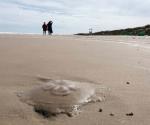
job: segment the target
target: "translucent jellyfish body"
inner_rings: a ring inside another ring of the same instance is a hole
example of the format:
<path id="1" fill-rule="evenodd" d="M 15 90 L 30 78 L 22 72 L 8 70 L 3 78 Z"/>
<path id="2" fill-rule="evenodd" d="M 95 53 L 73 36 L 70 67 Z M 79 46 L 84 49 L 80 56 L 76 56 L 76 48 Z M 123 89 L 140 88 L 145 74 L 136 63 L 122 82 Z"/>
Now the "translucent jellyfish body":
<path id="1" fill-rule="evenodd" d="M 67 80 L 50 80 L 50 81 L 43 84 L 32 89 L 28 91 L 23 93 L 20 97 L 22 101 L 33 106 L 36 110 L 40 110 L 45 111 L 52 114 L 57 114 L 61 113 L 70 114 L 71 116 L 75 114 L 78 114 L 80 107 L 90 102 L 94 102 L 101 101 L 104 99 L 103 94 L 96 94 L 99 93 L 103 93 L 104 89 L 105 88 L 99 85 L 96 85 L 92 83 L 84 82 L 79 82 Z"/>

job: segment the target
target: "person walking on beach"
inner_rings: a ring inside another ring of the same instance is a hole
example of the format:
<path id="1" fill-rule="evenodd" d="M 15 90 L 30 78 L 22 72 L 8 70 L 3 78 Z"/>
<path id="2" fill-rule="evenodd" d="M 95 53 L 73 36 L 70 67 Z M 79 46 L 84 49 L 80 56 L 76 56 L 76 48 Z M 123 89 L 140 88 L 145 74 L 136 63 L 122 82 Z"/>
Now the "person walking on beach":
<path id="1" fill-rule="evenodd" d="M 43 35 L 46 35 L 47 27 L 46 23 L 44 22 L 42 26 L 43 30 Z"/>
<path id="2" fill-rule="evenodd" d="M 52 26 L 53 22 L 51 21 L 49 21 L 47 25 L 48 30 L 48 34 L 51 35 L 53 33 Z"/>

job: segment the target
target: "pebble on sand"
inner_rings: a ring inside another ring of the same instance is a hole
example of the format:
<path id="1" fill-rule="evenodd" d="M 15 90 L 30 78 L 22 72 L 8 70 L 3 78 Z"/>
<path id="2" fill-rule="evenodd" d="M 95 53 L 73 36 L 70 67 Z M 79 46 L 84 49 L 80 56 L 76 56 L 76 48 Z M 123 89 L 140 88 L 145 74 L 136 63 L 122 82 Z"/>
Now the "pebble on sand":
<path id="1" fill-rule="evenodd" d="M 104 110 L 100 108 L 99 111 L 100 112 L 102 112 Z"/>
<path id="2" fill-rule="evenodd" d="M 135 115 L 131 112 L 132 113 L 127 113 L 126 116 L 131 116 Z"/>
<path id="3" fill-rule="evenodd" d="M 126 84 L 130 84 L 130 82 L 126 82 Z"/>
<path id="4" fill-rule="evenodd" d="M 108 114 L 111 116 L 114 116 L 114 114 L 112 113 Z"/>

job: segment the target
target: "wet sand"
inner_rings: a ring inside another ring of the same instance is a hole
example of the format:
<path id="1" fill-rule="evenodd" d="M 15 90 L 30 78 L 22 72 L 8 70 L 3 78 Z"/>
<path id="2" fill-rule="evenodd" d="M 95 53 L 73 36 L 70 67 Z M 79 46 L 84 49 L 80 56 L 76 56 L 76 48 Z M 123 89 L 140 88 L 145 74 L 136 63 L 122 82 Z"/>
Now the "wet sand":
<path id="1" fill-rule="evenodd" d="M 149 94 L 150 86 L 150 37 L 138 37 L 116 36 L 89 37 L 77 36 L 48 36 L 44 37 L 39 35 L 0 35 L 0 80 L 0 125 L 67 125 L 142 125 L 148 125 L 150 122 L 149 115 L 150 117 L 150 92 Z M 53 79 L 61 79 L 85 82 L 89 82 L 107 87 L 109 90 L 109 94 L 107 93 L 105 97 L 105 101 L 98 103 L 91 103 L 82 107 L 82 111 L 79 116 L 69 117 L 63 114 L 50 118 L 44 118 L 33 110 L 33 107 L 19 100 L 17 93 L 27 91 L 30 89 L 42 84 L 41 80 L 39 80 L 39 77 L 45 77 Z"/>

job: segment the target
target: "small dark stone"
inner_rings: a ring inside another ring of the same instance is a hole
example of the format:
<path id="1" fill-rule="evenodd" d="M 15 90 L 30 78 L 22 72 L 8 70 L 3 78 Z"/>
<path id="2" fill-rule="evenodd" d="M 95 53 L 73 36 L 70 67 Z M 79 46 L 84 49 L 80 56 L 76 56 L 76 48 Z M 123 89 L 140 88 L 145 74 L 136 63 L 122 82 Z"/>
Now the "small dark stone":
<path id="1" fill-rule="evenodd" d="M 52 113 L 49 115 L 56 117 L 58 115 L 56 113 Z"/>
<path id="2" fill-rule="evenodd" d="M 130 82 L 126 82 L 126 84 L 130 84 Z"/>
<path id="3" fill-rule="evenodd" d="M 112 113 L 110 113 L 110 116 L 114 116 L 114 114 Z"/>
<path id="4" fill-rule="evenodd" d="M 50 113 L 47 111 L 42 109 L 36 108 L 34 108 L 34 111 L 46 118 L 50 117 Z"/>
<path id="5" fill-rule="evenodd" d="M 100 112 L 104 111 L 100 108 L 99 111 Z"/>
<path id="6" fill-rule="evenodd" d="M 70 113 L 66 113 L 68 117 L 72 117 L 74 116 Z"/>
<path id="7" fill-rule="evenodd" d="M 132 113 L 127 113 L 126 116 L 131 116 L 135 115 L 131 112 Z"/>

